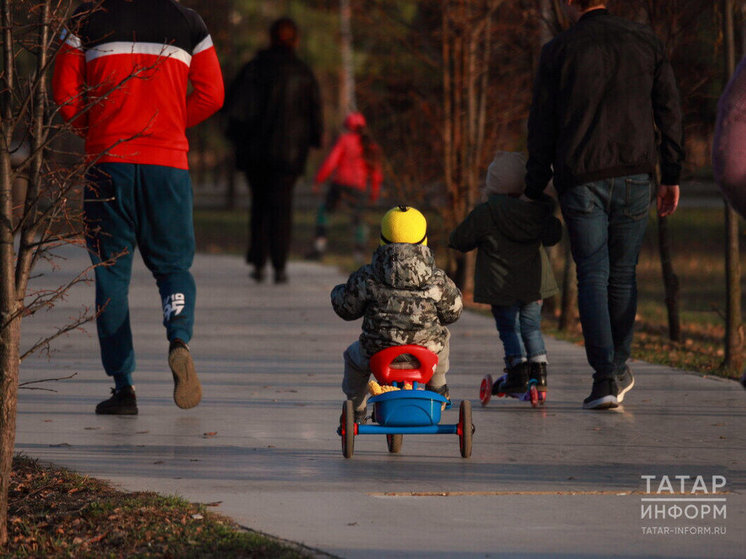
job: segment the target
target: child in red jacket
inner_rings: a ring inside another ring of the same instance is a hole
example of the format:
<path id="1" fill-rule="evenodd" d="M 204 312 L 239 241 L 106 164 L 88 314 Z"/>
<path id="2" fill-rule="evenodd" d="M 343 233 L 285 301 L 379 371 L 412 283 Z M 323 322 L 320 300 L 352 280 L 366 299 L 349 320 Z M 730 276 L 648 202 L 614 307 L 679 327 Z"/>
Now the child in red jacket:
<path id="1" fill-rule="evenodd" d="M 347 130 L 339 138 L 322 164 L 314 180 L 313 193 L 320 193 L 321 184 L 331 176 L 331 183 L 324 202 L 318 208 L 316 227 L 316 235 L 312 257 L 319 258 L 327 248 L 328 215 L 338 209 L 340 203 L 344 203 L 351 211 L 351 221 L 354 232 L 356 254 L 364 255 L 368 233 L 363 214 L 367 197 L 372 204 L 378 199 L 382 177 L 380 158 L 380 148 L 372 141 L 367 130 L 365 117 L 360 112 L 352 112 L 345 118 L 344 125 Z"/>

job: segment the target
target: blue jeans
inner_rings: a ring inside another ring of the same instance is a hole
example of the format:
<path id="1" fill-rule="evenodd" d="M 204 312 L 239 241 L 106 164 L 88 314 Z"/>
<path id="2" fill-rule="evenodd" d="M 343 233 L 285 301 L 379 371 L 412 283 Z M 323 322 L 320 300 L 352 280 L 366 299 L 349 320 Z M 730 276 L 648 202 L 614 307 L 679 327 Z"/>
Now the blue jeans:
<path id="1" fill-rule="evenodd" d="M 605 179 L 572 187 L 560 195 L 560 206 L 568 229 L 572 253 L 577 268 L 578 304 L 588 362 L 594 370 L 594 379 L 599 380 L 613 376 L 622 371 L 630 355 L 637 304 L 636 266 L 647 224 L 651 193 L 651 180 L 649 175 L 643 174 Z"/>
<path id="2" fill-rule="evenodd" d="M 525 304 L 518 304 L 510 306 L 491 305 L 491 309 L 504 350 L 506 367 L 510 368 L 518 361 L 535 358 L 546 355 L 546 350 L 540 327 L 542 301 L 535 301 Z"/>
<path id="3" fill-rule="evenodd" d="M 192 189 L 188 171 L 163 166 L 120 163 L 101 163 L 91 169 L 85 191 L 84 209 L 87 229 L 86 239 L 95 272 L 97 318 L 97 329 L 103 366 L 107 374 L 114 377 L 131 374 L 135 369 L 135 355 L 130 324 L 128 295 L 135 247 L 138 247 L 144 262 L 155 278 L 163 309 L 163 319 L 168 341 L 178 337 L 186 343 L 190 340 L 193 330 L 196 288 L 190 269 L 195 251 L 192 211 Z M 112 265 L 99 265 L 109 259 L 113 259 Z"/>

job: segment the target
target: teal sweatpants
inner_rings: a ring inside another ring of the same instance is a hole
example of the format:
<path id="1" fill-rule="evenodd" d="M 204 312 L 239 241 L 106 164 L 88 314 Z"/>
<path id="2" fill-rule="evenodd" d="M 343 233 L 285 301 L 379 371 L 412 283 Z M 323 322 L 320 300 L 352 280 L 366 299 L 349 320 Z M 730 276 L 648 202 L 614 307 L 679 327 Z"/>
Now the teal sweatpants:
<path id="1" fill-rule="evenodd" d="M 97 328 L 103 366 L 108 375 L 118 377 L 131 374 L 135 369 L 135 354 L 133 345 L 128 298 L 134 251 L 137 246 L 146 265 L 156 280 L 163 311 L 163 323 L 168 341 L 177 337 L 187 343 L 192 337 L 196 292 L 195 282 L 190 272 L 195 250 L 192 208 L 193 194 L 188 171 L 164 166 L 121 163 L 101 163 L 92 168 L 87 177 L 84 206 L 86 225 L 86 241 L 95 269 Z"/>

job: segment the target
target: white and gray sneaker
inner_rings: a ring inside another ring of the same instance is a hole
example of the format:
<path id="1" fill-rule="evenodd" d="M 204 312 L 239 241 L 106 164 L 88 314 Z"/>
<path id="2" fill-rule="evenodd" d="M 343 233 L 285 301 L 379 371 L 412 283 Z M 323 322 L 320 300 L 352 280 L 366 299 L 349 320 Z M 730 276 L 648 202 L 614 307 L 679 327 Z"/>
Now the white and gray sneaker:
<path id="1" fill-rule="evenodd" d="M 633 388 L 635 383 L 633 374 L 627 366 L 625 366 L 624 370 L 620 373 L 616 375 L 616 383 L 618 391 L 617 398 L 617 402 L 621 404 L 626 393 Z"/>

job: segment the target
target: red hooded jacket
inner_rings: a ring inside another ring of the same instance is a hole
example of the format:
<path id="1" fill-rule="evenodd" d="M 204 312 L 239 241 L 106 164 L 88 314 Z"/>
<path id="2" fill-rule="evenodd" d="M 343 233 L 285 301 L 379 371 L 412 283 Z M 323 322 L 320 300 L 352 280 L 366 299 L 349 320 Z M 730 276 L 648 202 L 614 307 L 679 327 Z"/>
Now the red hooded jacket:
<path id="1" fill-rule="evenodd" d="M 383 178 L 380 163 L 376 162 L 372 169 L 363 157 L 363 147 L 360 135 L 356 130 L 365 125 L 365 121 L 359 113 L 353 113 L 346 118 L 345 125 L 351 130 L 342 134 L 322 164 L 313 182 L 320 184 L 331 176 L 333 181 L 339 184 L 365 192 L 370 179 L 370 197 L 371 201 L 377 200 Z"/>

